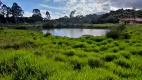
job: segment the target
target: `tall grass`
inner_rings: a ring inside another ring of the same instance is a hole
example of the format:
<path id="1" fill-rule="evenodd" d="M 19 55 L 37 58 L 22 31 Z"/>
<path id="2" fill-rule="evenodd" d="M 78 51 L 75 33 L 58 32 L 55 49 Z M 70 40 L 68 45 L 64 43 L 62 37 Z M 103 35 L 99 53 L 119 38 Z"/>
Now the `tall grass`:
<path id="1" fill-rule="evenodd" d="M 130 34 L 131 38 L 125 38 L 118 39 L 111 37 L 110 38 L 103 36 L 98 37 L 90 36 L 83 36 L 79 38 L 58 37 L 50 35 L 46 36 L 38 32 L 31 31 L 25 30 L 18 30 L 8 29 L 0 30 L 0 79 L 3 80 L 58 80 L 141 80 L 142 76 L 142 53 L 142 44 L 141 46 L 142 41 L 141 34 L 142 34 L 142 30 L 141 25 L 127 25 L 130 27 L 125 27 L 125 29 L 121 29 L 121 34 L 122 36 L 125 32 Z"/>
<path id="2" fill-rule="evenodd" d="M 120 25 L 112 27 L 110 31 L 111 32 L 108 32 L 106 36 L 110 38 L 111 38 L 115 39 L 120 38 L 120 37 L 122 33 L 126 27 L 125 24 L 120 24 Z M 127 36 L 126 34 L 125 36 Z"/>

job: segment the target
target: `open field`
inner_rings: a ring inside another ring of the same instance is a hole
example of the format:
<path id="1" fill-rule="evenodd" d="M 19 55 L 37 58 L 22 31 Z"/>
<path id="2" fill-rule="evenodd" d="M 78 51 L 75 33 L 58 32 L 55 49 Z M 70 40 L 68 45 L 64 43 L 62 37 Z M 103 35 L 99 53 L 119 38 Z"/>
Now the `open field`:
<path id="1" fill-rule="evenodd" d="M 5 29 L 1 28 L 0 33 L 0 80 L 141 80 L 142 78 L 142 25 L 138 24 L 134 24 L 136 25 L 128 25 L 121 35 L 125 36 L 125 38 L 116 39 L 108 38 L 104 36 L 99 37 L 89 36 L 85 36 L 78 38 L 59 37 L 48 35 L 43 35 L 42 33 L 33 31 L 23 30 Z"/>

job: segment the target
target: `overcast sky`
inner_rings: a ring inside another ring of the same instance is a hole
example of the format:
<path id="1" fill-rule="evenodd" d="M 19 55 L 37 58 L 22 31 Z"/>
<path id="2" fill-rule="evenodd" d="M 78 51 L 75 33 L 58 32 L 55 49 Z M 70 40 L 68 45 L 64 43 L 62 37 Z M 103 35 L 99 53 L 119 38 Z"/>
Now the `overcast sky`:
<path id="1" fill-rule="evenodd" d="M 45 12 L 48 10 L 50 12 L 52 20 L 53 19 L 54 19 L 65 16 L 69 16 L 70 12 L 74 10 L 76 10 L 76 15 L 79 14 L 84 15 L 98 13 L 98 14 L 101 13 L 105 13 L 110 11 L 111 10 L 116 10 L 120 8 L 131 8 L 136 7 L 138 9 L 142 9 L 142 0 L 0 0 L 5 4 L 7 4 L 5 5 L 12 7 L 10 6 L 14 3 L 12 2 L 16 2 L 21 6 L 25 13 L 25 14 L 23 15 L 28 17 L 32 15 L 32 10 L 36 8 L 41 10 L 42 16 L 45 17 Z"/>

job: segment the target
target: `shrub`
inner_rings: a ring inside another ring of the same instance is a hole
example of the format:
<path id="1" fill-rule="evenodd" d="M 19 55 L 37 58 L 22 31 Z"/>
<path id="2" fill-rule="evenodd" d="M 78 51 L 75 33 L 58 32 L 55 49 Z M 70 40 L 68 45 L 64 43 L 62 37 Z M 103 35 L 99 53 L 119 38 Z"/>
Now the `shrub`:
<path id="1" fill-rule="evenodd" d="M 120 52 L 121 55 L 127 59 L 130 59 L 131 55 L 131 54 L 125 51 L 124 52 Z"/>
<path id="2" fill-rule="evenodd" d="M 92 59 L 88 60 L 88 63 L 91 68 L 96 68 L 103 67 L 104 62 L 98 59 Z"/>
<path id="3" fill-rule="evenodd" d="M 86 41 L 88 44 L 92 44 L 94 42 L 92 40 L 88 40 Z"/>
<path id="4" fill-rule="evenodd" d="M 119 48 L 120 50 L 124 50 L 125 48 L 125 46 L 119 46 Z"/>
<path id="5" fill-rule="evenodd" d="M 0 30 L 4 30 L 4 28 L 2 27 L 0 27 Z"/>
<path id="6" fill-rule="evenodd" d="M 36 55 L 41 56 L 43 54 L 41 52 L 37 51 L 33 53 Z"/>
<path id="7" fill-rule="evenodd" d="M 116 42 L 112 42 L 116 45 L 114 46 L 119 46 L 119 42 L 118 41 L 114 41 Z"/>
<path id="8" fill-rule="evenodd" d="M 117 74 L 122 80 L 122 78 L 127 80 L 133 77 L 135 78 L 136 76 L 135 71 L 131 69 L 121 68 L 123 67 L 119 67 L 115 68 L 113 72 L 115 73 L 113 74 Z"/>
<path id="9" fill-rule="evenodd" d="M 78 61 L 71 61 L 72 66 L 73 64 L 73 69 L 76 70 L 81 70 L 82 66 L 82 64 Z"/>
<path id="10" fill-rule="evenodd" d="M 126 68 L 130 68 L 131 67 L 130 62 L 125 59 L 119 59 L 115 61 L 116 64 L 122 67 Z"/>
<path id="11" fill-rule="evenodd" d="M 53 34 L 47 32 L 44 36 L 45 37 L 47 37 Z"/>
<path id="12" fill-rule="evenodd" d="M 95 52 L 99 52 L 100 50 L 100 48 L 98 47 L 96 47 L 92 50 Z"/>
<path id="13" fill-rule="evenodd" d="M 62 56 L 60 55 L 55 57 L 55 61 L 65 62 L 65 58 L 62 54 Z"/>
<path id="14" fill-rule="evenodd" d="M 122 38 L 125 39 L 130 39 L 131 38 L 131 34 L 127 32 L 123 33 L 122 34 Z"/>
<path id="15" fill-rule="evenodd" d="M 114 31 L 111 31 L 109 32 L 105 35 L 109 38 L 111 38 L 115 39 L 119 38 L 120 33 L 119 35 L 119 33 Z"/>
<path id="16" fill-rule="evenodd" d="M 112 40 L 114 39 L 110 38 L 106 40 L 110 43 L 114 41 Z"/>
<path id="17" fill-rule="evenodd" d="M 115 39 L 119 38 L 121 34 L 125 28 L 125 25 L 123 24 L 116 26 L 111 29 L 110 32 L 109 32 L 105 35 L 109 38 L 111 38 Z"/>
<path id="18" fill-rule="evenodd" d="M 37 40 L 37 38 L 35 37 L 33 37 L 33 40 Z"/>
<path id="19" fill-rule="evenodd" d="M 103 60 L 107 61 L 108 62 L 114 61 L 113 60 L 118 58 L 118 56 L 114 54 L 106 54 L 103 58 Z"/>
<path id="20" fill-rule="evenodd" d="M 81 60 L 76 56 L 72 58 L 70 62 L 74 70 L 81 70 L 83 68 L 84 64 L 85 63 L 81 62 Z"/>
<path id="21" fill-rule="evenodd" d="M 68 56 L 74 56 L 75 54 L 76 53 L 72 50 L 68 51 L 67 51 L 62 54 L 64 54 Z"/>
<path id="22" fill-rule="evenodd" d="M 112 52 L 115 53 L 119 51 L 119 48 L 118 47 L 114 47 L 113 49 L 112 47 Z"/>
<path id="23" fill-rule="evenodd" d="M 84 43 L 81 43 L 74 45 L 73 48 L 86 48 L 86 44 Z"/>
<path id="24" fill-rule="evenodd" d="M 104 37 L 96 37 L 94 38 L 91 39 L 97 42 L 101 42 L 107 38 Z"/>
<path id="25" fill-rule="evenodd" d="M 130 52 L 134 55 L 141 55 L 142 57 L 142 49 L 140 48 L 135 48 Z"/>
<path id="26" fill-rule="evenodd" d="M 100 47 L 100 50 L 103 51 L 108 50 L 108 46 L 104 45 Z"/>
<path id="27" fill-rule="evenodd" d="M 100 43 L 102 45 L 106 45 L 108 43 L 107 40 L 105 40 Z"/>
<path id="28" fill-rule="evenodd" d="M 107 76 L 102 76 L 104 77 L 97 79 L 100 80 L 119 80 L 117 79 L 118 77 L 111 75 Z"/>

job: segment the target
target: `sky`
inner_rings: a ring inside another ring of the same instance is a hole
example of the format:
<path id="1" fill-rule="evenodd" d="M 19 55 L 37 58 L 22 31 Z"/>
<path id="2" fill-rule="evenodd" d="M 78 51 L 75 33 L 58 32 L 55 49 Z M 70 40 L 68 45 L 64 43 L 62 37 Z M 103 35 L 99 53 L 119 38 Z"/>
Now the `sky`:
<path id="1" fill-rule="evenodd" d="M 122 8 L 126 9 L 129 8 L 129 9 L 135 7 L 138 9 L 142 9 L 142 0 L 0 0 L 4 3 L 2 4 L 5 4 L 10 7 L 11 7 L 14 2 L 18 3 L 19 7 L 20 5 L 24 11 L 24 16 L 26 17 L 30 17 L 32 14 L 32 10 L 35 9 L 40 9 L 42 16 L 45 17 L 45 12 L 48 11 L 50 12 L 51 18 L 52 19 L 56 19 L 60 17 L 67 16 L 69 16 L 71 11 L 76 10 L 75 15 L 75 16 L 78 15 L 85 15 L 83 16 L 90 14 L 100 14 L 109 12 L 111 10 L 116 10 Z"/>

